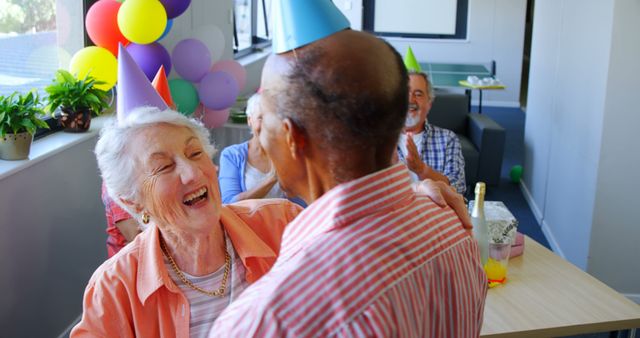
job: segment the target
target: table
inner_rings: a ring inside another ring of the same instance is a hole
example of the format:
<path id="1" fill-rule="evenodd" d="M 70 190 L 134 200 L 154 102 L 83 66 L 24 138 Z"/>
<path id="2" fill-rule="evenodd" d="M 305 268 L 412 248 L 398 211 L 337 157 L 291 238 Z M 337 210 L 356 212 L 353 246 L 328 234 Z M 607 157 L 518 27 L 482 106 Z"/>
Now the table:
<path id="1" fill-rule="evenodd" d="M 491 61 L 491 71 L 485 65 L 479 64 L 466 64 L 444 63 L 420 63 L 421 69 L 429 75 L 432 85 L 436 88 L 461 88 L 465 89 L 465 93 L 469 96 L 469 101 L 471 101 L 471 92 L 472 88 L 462 86 L 459 82 L 467 79 L 468 76 L 477 76 L 478 78 L 491 77 L 495 76 L 495 61 Z M 479 113 L 482 113 L 482 97 L 483 89 L 478 88 L 479 92 L 479 105 L 478 109 Z"/>
<path id="2" fill-rule="evenodd" d="M 640 327 L 640 306 L 620 294 L 603 283 L 564 260 L 530 238 L 526 236 L 524 255 L 510 259 L 507 284 L 489 289 L 486 301 L 483 326 L 481 332 L 481 337 L 518 337 L 563 336 L 597 332 L 624 330 Z"/>

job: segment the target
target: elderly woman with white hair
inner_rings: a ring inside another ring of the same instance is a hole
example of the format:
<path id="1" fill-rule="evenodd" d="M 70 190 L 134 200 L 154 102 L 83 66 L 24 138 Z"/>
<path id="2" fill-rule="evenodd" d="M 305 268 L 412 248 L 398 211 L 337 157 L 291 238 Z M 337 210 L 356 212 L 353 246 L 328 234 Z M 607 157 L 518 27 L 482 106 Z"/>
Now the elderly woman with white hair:
<path id="1" fill-rule="evenodd" d="M 287 198 L 278 183 L 274 168 L 259 142 L 259 138 L 262 122 L 262 113 L 259 107 L 260 94 L 256 93 L 248 100 L 246 109 L 247 121 L 252 133 L 251 139 L 245 142 L 229 146 L 223 149 L 220 158 L 220 166 L 219 181 L 223 203 L 231 203 L 248 199 L 271 198 Z M 301 199 L 293 198 L 291 200 L 303 206 L 307 206 Z"/>
<path id="2" fill-rule="evenodd" d="M 93 336 L 114 337 L 205 336 L 218 315 L 247 285 L 267 272 L 276 259 L 284 226 L 302 210 L 299 206 L 284 199 L 246 201 L 233 205 L 221 205 L 216 169 L 211 159 L 215 148 L 210 144 L 208 131 L 199 123 L 173 111 L 145 107 L 133 110 L 122 122 L 114 120 L 103 128 L 96 147 L 97 160 L 108 193 L 146 228 L 135 240 L 98 268 L 91 278 L 85 291 L 82 321 L 73 329 L 71 336 Z"/>

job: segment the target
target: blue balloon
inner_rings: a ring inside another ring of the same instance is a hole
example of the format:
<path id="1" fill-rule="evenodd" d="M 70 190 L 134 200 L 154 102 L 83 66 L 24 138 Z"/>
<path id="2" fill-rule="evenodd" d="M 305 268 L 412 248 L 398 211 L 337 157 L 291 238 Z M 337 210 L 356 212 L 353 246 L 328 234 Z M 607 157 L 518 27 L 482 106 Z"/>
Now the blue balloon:
<path id="1" fill-rule="evenodd" d="M 167 22 L 166 27 L 164 31 L 160 37 L 159 37 L 157 41 L 161 40 L 162 39 L 168 34 L 172 27 L 173 21 L 173 19 L 168 19 Z"/>

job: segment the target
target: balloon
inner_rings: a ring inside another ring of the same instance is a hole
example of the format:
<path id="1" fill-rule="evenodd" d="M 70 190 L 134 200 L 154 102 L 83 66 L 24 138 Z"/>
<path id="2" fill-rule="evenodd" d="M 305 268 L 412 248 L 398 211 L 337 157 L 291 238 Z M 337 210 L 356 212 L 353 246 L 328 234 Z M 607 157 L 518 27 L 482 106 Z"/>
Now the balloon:
<path id="1" fill-rule="evenodd" d="M 162 34 L 158 39 L 158 40 L 162 40 L 168 34 L 171 29 L 173 24 L 173 20 L 172 19 L 168 19 L 170 20 L 167 20 L 167 24 L 165 30 Z"/>
<path id="2" fill-rule="evenodd" d="M 191 0 L 160 0 L 160 1 L 166 9 L 167 17 L 171 19 L 176 17 L 180 15 L 189 7 Z"/>
<path id="3" fill-rule="evenodd" d="M 176 110 L 187 116 L 192 115 L 199 103 L 198 94 L 194 86 L 189 82 L 185 80 L 181 79 L 173 79 L 169 81 L 169 86 L 173 100 L 176 105 Z"/>
<path id="4" fill-rule="evenodd" d="M 230 74 L 220 71 L 208 73 L 200 83 L 198 92 L 204 106 L 211 109 L 220 110 L 231 107 L 234 104 L 239 93 L 238 85 L 235 79 Z"/>
<path id="5" fill-rule="evenodd" d="M 208 48 L 200 40 L 194 39 L 183 39 L 173 48 L 172 56 L 173 64 L 177 73 L 183 78 L 192 82 L 198 82 L 204 77 L 211 67 L 211 54 Z"/>
<path id="6" fill-rule="evenodd" d="M 88 74 L 97 80 L 104 82 L 104 84 L 95 87 L 106 91 L 110 89 L 115 85 L 117 78 L 117 61 L 115 57 L 111 52 L 104 48 L 95 46 L 91 46 L 82 49 L 75 53 L 70 62 L 69 71 L 79 78 L 83 78 Z"/>
<path id="7" fill-rule="evenodd" d="M 223 60 L 218 62 L 217 62 L 212 66 L 211 71 L 214 72 L 219 71 L 223 71 L 233 76 L 237 83 L 240 91 L 242 91 L 246 84 L 246 71 L 241 64 L 234 60 Z"/>
<path id="8" fill-rule="evenodd" d="M 87 34 L 93 43 L 101 47 L 108 49 L 113 55 L 117 57 L 118 43 L 126 46 L 129 42 L 120 31 L 117 21 L 118 12 L 122 4 L 113 0 L 99 0 L 93 4 L 87 12 L 85 21 Z"/>
<path id="9" fill-rule="evenodd" d="M 192 30 L 188 32 L 189 36 L 185 36 L 185 38 L 193 38 L 197 39 L 201 41 L 208 47 L 211 52 L 212 58 L 212 62 L 216 62 L 222 58 L 224 50 L 225 50 L 226 42 L 225 36 L 221 29 L 217 26 L 212 24 L 208 24 L 197 27 Z"/>
<path id="10" fill-rule="evenodd" d="M 170 73 L 172 65 L 170 56 L 167 50 L 160 43 L 154 42 L 154 43 L 142 45 L 133 43 L 126 47 L 126 49 L 139 67 L 140 67 L 150 81 L 152 81 L 161 65 L 163 65 L 167 75 Z"/>
<path id="11" fill-rule="evenodd" d="M 127 0 L 121 6 L 117 16 L 117 20 L 120 30 L 127 39 L 138 44 L 147 44 L 156 41 L 164 33 L 167 23 L 167 15 L 164 7 L 158 0 Z"/>
<path id="12" fill-rule="evenodd" d="M 227 121 L 229 117 L 230 112 L 229 108 L 221 110 L 214 110 L 207 108 L 201 104 L 197 108 L 194 117 L 200 119 L 207 128 L 212 129 L 220 127 L 224 125 Z"/>
<path id="13" fill-rule="evenodd" d="M 511 168 L 510 173 L 510 178 L 513 183 L 519 183 L 521 179 L 523 171 L 523 167 L 520 165 L 515 165 Z"/>

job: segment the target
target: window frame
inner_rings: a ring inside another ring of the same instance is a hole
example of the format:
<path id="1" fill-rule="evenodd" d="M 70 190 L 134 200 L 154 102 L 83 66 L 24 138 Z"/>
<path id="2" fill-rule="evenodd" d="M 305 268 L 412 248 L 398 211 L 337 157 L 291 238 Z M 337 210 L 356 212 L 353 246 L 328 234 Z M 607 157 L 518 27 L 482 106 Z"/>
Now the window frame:
<path id="1" fill-rule="evenodd" d="M 64 129 L 60 123 L 58 123 L 58 119 L 50 116 L 42 120 L 46 122 L 50 129 L 40 128 L 37 129 L 34 135 L 34 140 L 39 139 Z M 87 13 L 90 7 L 99 0 L 82 0 L 83 26 L 83 33 L 84 39 L 83 46 L 86 47 L 94 45 L 87 33 L 86 26 L 85 22 Z"/>
<path id="2" fill-rule="evenodd" d="M 429 34 L 405 32 L 380 32 L 374 30 L 375 24 L 375 0 L 363 0 L 363 30 L 379 36 L 390 37 L 413 38 L 432 39 L 467 40 L 467 33 L 469 9 L 469 0 L 457 0 L 456 26 L 456 30 L 455 34 Z"/>
<path id="3" fill-rule="evenodd" d="M 238 59 L 256 52 L 259 52 L 271 46 L 272 43 L 270 38 L 271 36 L 269 28 L 269 22 L 267 13 L 265 0 L 251 0 L 251 44 L 249 47 L 239 50 L 238 45 L 237 31 L 235 9 L 235 2 L 233 6 L 233 40 L 232 44 L 234 55 L 234 59 Z M 258 1 L 262 1 L 262 13 L 259 13 L 264 17 L 265 31 L 268 39 L 257 37 L 258 14 Z"/>

